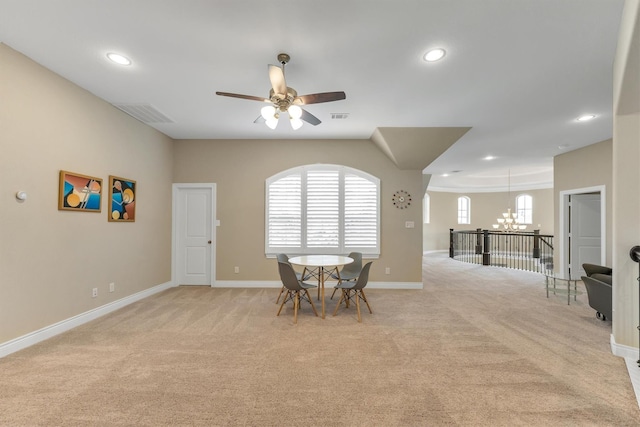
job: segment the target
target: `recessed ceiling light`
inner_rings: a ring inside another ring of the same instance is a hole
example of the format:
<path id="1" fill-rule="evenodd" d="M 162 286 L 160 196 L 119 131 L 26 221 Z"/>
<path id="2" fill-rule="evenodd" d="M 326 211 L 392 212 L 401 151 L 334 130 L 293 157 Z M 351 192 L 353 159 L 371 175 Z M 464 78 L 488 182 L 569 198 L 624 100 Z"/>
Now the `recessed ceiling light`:
<path id="1" fill-rule="evenodd" d="M 120 65 L 129 65 L 132 63 L 129 59 L 122 55 L 115 53 L 108 53 L 106 56 L 112 61 Z"/>
<path id="2" fill-rule="evenodd" d="M 489 155 L 485 157 L 484 156 L 484 160 L 491 161 L 489 160 L 493 160 L 497 157 Z"/>
<path id="3" fill-rule="evenodd" d="M 448 177 L 450 175 L 448 173 L 444 173 L 440 176 L 444 177 Z"/>
<path id="4" fill-rule="evenodd" d="M 584 115 L 577 118 L 576 120 L 582 122 L 591 120 L 597 117 L 593 114 L 586 114 L 588 115 Z"/>
<path id="5" fill-rule="evenodd" d="M 446 55 L 446 51 L 444 49 L 440 48 L 436 48 L 429 51 L 423 57 L 425 61 L 429 62 L 433 62 L 437 61 L 441 59 Z"/>

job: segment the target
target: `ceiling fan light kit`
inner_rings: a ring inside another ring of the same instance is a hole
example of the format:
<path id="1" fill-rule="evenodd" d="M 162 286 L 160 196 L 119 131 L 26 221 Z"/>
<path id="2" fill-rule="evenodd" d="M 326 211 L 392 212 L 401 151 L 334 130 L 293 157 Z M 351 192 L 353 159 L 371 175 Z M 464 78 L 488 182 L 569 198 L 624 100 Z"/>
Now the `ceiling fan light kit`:
<path id="1" fill-rule="evenodd" d="M 315 126 L 321 123 L 319 119 L 299 106 L 304 105 L 329 102 L 346 99 L 345 92 L 328 92 L 311 94 L 299 96 L 296 90 L 287 86 L 284 75 L 284 68 L 290 59 L 289 55 L 285 53 L 281 53 L 276 57 L 282 66 L 268 65 L 268 72 L 272 88 L 270 89 L 268 98 L 224 92 L 216 92 L 217 95 L 270 103 L 272 104 L 261 109 L 261 116 L 269 128 L 276 129 L 280 115 L 283 111 L 288 113 L 292 129 L 296 130 L 303 126 L 303 121 Z M 262 121 L 257 119 L 255 122 Z"/>
<path id="2" fill-rule="evenodd" d="M 291 105 L 288 109 L 288 112 L 290 116 L 290 118 L 295 119 L 300 119 L 302 115 L 302 110 L 299 106 L 295 105 Z"/>
<path id="3" fill-rule="evenodd" d="M 293 130 L 296 130 L 300 128 L 303 124 L 302 120 L 293 118 L 290 118 L 290 123 Z"/>

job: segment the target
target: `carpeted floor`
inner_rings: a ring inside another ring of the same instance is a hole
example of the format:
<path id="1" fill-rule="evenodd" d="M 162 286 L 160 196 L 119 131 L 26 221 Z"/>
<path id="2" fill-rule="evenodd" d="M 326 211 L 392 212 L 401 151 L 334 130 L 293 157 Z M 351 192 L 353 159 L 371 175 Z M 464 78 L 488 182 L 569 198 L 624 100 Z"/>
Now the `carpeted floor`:
<path id="1" fill-rule="evenodd" d="M 565 294 L 545 298 L 544 277 L 539 274 L 465 264 L 437 254 L 424 257 L 424 290 L 367 290 L 374 315 L 363 311 L 363 323 L 356 323 L 355 308 L 340 311 L 336 317 L 317 318 L 305 304 L 295 326 L 290 306 L 277 318 L 276 289 L 214 289 L 203 287 L 172 288 L 78 328 L 0 360 L 0 426 L 55 426 L 59 425 L 124 426 L 422 426 L 450 425 L 471 426 L 640 426 L 640 412 L 623 359 L 611 355 L 609 342 L 611 323 L 597 320 L 584 294 L 567 306 Z M 331 314 L 335 300 L 326 304 Z"/>

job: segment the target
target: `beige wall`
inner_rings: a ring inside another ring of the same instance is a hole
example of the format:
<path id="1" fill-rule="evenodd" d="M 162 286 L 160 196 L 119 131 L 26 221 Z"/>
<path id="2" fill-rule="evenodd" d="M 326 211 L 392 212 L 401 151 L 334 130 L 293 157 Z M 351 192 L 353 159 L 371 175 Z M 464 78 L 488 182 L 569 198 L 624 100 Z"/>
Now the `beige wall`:
<path id="1" fill-rule="evenodd" d="M 430 222 L 424 225 L 423 251 L 444 250 L 449 248 L 449 229 L 462 230 L 472 230 L 478 228 L 492 230 L 492 224 L 496 223 L 497 218 L 510 206 L 515 213 L 515 198 L 523 193 L 531 196 L 533 201 L 533 224 L 527 226 L 527 231 L 540 229 L 542 234 L 553 234 L 553 189 L 541 189 L 520 191 L 488 193 L 455 193 L 426 191 L 430 198 Z M 468 196 L 471 201 L 471 225 L 458 225 L 457 220 L 457 199 L 461 196 Z"/>
<path id="2" fill-rule="evenodd" d="M 638 264 L 632 261 L 629 255 L 629 249 L 640 244 L 640 171 L 640 114 L 616 116 L 614 136 L 615 140 L 614 159 L 616 167 L 614 174 L 614 198 L 616 210 L 613 217 L 613 236 L 614 240 L 613 255 L 614 280 L 613 297 L 613 334 L 616 343 L 635 347 L 638 347 L 638 332 L 636 328 L 640 323 L 638 316 L 638 279 L 639 275 Z"/>
<path id="3" fill-rule="evenodd" d="M 360 169 L 381 179 L 381 254 L 372 267 L 370 280 L 389 282 L 421 282 L 422 231 L 421 222 L 422 211 L 419 196 L 422 184 L 422 173 L 418 170 L 400 170 L 369 140 L 181 140 L 175 143 L 174 182 L 213 182 L 217 184 L 217 218 L 221 221 L 217 231 L 217 280 L 225 281 L 238 280 L 278 280 L 278 275 L 275 260 L 265 258 L 265 179 L 279 172 L 300 165 L 320 163 L 340 164 Z M 392 194 L 401 188 L 414 196 L 414 202 L 409 209 L 401 210 L 393 208 Z M 405 221 L 414 221 L 415 229 L 405 229 Z M 383 274 L 386 266 L 392 270 L 390 275 Z M 234 274 L 234 266 L 240 267 L 240 274 Z"/>
<path id="4" fill-rule="evenodd" d="M 0 343 L 7 341 L 143 290 L 170 281 L 171 195 L 173 142 L 167 137 L 146 126 L 4 45 L 0 44 L 0 193 L 2 201 L 0 217 Z M 136 223 L 108 223 L 107 218 L 108 188 L 103 188 L 102 213 L 82 213 L 57 210 L 59 173 L 61 169 L 103 178 L 105 185 L 110 174 L 137 180 L 138 185 Z M 28 199 L 21 203 L 15 199 L 17 190 L 27 191 Z M 108 293 L 109 282 L 116 282 L 116 292 Z M 91 291 L 96 286 L 99 290 L 98 297 L 92 298 Z"/>
<path id="5" fill-rule="evenodd" d="M 560 220 L 559 215 L 560 193 L 564 192 L 602 186 L 606 188 L 604 192 L 606 213 L 606 229 L 604 230 L 606 239 L 606 265 L 610 266 L 612 261 L 612 231 L 613 203 L 612 172 L 613 168 L 612 157 L 612 140 L 608 140 L 560 155 L 554 157 L 554 200 L 557 207 L 554 212 L 556 225 L 554 232 L 556 245 L 555 258 L 555 269 L 558 273 L 562 267 L 559 263 L 559 255 L 562 250 L 566 252 L 567 248 L 563 246 L 560 234 Z"/>
<path id="6" fill-rule="evenodd" d="M 615 208 L 613 215 L 613 310 L 612 332 L 614 344 L 630 347 L 631 357 L 637 356 L 639 315 L 638 296 L 638 265 L 629 258 L 629 251 L 633 246 L 640 245 L 640 83 L 640 0 L 626 0 L 623 14 L 614 69 L 614 83 L 613 176 L 613 200 Z"/>

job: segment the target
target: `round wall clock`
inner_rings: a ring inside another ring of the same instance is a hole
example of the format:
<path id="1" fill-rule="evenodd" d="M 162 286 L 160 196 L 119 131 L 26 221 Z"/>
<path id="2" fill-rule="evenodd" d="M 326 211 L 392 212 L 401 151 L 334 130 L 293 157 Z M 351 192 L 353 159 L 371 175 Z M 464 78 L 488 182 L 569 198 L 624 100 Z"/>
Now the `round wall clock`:
<path id="1" fill-rule="evenodd" d="M 411 204 L 412 200 L 410 194 L 403 190 L 399 190 L 394 193 L 392 201 L 396 208 L 400 209 L 404 209 L 408 208 Z"/>

